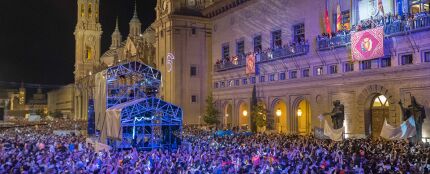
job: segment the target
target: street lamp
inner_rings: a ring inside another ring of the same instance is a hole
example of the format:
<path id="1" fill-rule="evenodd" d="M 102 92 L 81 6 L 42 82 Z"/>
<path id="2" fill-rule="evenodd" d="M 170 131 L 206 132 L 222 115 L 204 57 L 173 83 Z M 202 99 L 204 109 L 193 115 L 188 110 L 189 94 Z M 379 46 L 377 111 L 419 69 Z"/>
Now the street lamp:
<path id="1" fill-rule="evenodd" d="M 301 108 L 298 108 L 297 113 L 298 117 L 301 117 L 302 116 L 302 112 Z"/>
<path id="2" fill-rule="evenodd" d="M 282 126 L 280 122 L 280 117 L 282 114 L 282 112 L 280 108 L 279 107 L 276 111 L 277 119 L 277 123 L 281 133 L 282 133 Z"/>
<path id="3" fill-rule="evenodd" d="M 279 118 L 282 114 L 282 112 L 280 108 L 278 108 L 276 112 L 276 114 Z"/>
<path id="4" fill-rule="evenodd" d="M 229 127 L 228 126 L 228 116 L 229 116 L 227 112 L 225 115 L 225 128 Z"/>
<path id="5" fill-rule="evenodd" d="M 247 110 L 243 110 L 243 114 L 242 112 L 243 116 L 245 116 L 246 117 L 248 113 Z"/>

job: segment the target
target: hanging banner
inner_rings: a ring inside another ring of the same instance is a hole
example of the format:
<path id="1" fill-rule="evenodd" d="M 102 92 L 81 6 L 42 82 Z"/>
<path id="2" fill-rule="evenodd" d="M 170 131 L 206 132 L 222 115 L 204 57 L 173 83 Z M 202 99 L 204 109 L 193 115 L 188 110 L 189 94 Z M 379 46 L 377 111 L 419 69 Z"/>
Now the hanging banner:
<path id="1" fill-rule="evenodd" d="M 255 55 L 253 54 L 249 54 L 246 58 L 246 73 L 247 75 L 251 74 L 255 74 L 256 73 L 256 69 L 255 66 L 256 68 L 255 61 Z"/>
<path id="2" fill-rule="evenodd" d="M 343 134 L 345 127 L 343 126 L 342 128 L 336 129 L 335 129 L 328 124 L 327 120 L 325 120 L 324 131 L 324 135 L 330 138 L 331 140 L 336 141 L 342 141 L 343 139 Z"/>
<path id="3" fill-rule="evenodd" d="M 384 122 L 383 128 L 382 128 L 380 136 L 386 139 L 391 140 L 395 140 L 406 139 L 415 136 L 416 134 L 415 120 L 413 116 L 410 117 L 399 126 L 400 127 L 395 127 L 388 124 L 386 119 Z"/>
<path id="4" fill-rule="evenodd" d="M 367 30 L 353 33 L 351 37 L 351 47 L 352 55 L 353 59 L 359 61 L 368 60 L 381 57 L 384 56 L 384 32 L 383 27 L 379 27 L 377 28 L 369 29 Z"/>

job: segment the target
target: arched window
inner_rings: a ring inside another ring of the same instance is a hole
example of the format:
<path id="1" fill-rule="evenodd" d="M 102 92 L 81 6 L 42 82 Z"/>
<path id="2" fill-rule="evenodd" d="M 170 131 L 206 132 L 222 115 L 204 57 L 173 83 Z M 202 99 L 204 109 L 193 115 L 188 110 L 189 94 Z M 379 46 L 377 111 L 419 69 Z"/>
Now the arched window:
<path id="1" fill-rule="evenodd" d="M 88 16 L 91 17 L 92 15 L 92 5 L 90 2 L 88 5 Z"/>
<path id="2" fill-rule="evenodd" d="M 389 105 L 389 103 L 387 99 L 384 95 L 379 95 L 379 96 L 375 98 L 373 103 L 373 107 L 388 107 Z"/>
<path id="3" fill-rule="evenodd" d="M 86 50 L 86 58 L 87 60 L 91 60 L 92 56 L 92 49 L 89 47 L 87 47 Z"/>
<path id="4" fill-rule="evenodd" d="M 85 13 L 85 8 L 84 4 L 81 4 L 81 10 L 80 14 L 81 12 L 81 17 L 83 17 Z"/>

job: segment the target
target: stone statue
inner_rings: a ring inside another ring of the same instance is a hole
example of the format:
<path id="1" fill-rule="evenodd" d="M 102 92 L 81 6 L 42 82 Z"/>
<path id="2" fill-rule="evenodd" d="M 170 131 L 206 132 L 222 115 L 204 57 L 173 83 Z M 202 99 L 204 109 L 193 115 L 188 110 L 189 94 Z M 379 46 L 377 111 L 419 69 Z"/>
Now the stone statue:
<path id="1" fill-rule="evenodd" d="M 333 101 L 333 105 L 334 107 L 332 111 L 333 112 L 328 113 L 324 113 L 324 115 L 330 115 L 332 119 L 333 127 L 334 129 L 338 129 L 343 127 L 344 117 L 344 106 L 345 105 L 341 104 L 339 100 L 335 100 L 337 101 Z"/>
<path id="2" fill-rule="evenodd" d="M 422 138 L 422 125 L 426 117 L 425 110 L 424 106 L 417 103 L 415 97 L 413 96 L 411 96 L 411 104 L 406 108 L 403 107 L 403 104 L 400 100 L 399 102 L 400 108 L 401 106 L 402 113 L 404 117 L 404 120 L 406 120 L 410 117 L 413 116 L 415 120 L 416 133 L 415 140 L 417 142 L 421 140 Z"/>

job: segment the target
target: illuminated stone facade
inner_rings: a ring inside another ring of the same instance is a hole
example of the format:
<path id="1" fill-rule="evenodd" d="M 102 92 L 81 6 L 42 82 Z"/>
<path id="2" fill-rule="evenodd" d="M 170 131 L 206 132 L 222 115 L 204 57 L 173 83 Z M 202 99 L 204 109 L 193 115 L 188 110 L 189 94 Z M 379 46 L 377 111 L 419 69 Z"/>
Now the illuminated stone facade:
<path id="1" fill-rule="evenodd" d="M 210 16 L 213 27 L 212 38 L 212 58 L 215 69 L 212 79 L 214 88 L 213 93 L 219 104 L 219 108 L 222 113 L 220 120 L 228 127 L 249 125 L 249 119 L 243 119 L 243 110 L 249 111 L 252 86 L 255 81 L 259 100 L 264 103 L 268 112 L 268 129 L 291 133 L 310 133 L 315 128 L 323 125 L 318 116 L 323 113 L 332 111 L 332 101 L 339 100 L 345 106 L 346 130 L 347 136 L 360 135 L 371 135 L 378 131 L 375 125 L 382 125 L 385 117 L 391 125 L 399 125 L 403 120 L 398 103 L 401 99 L 406 106 L 410 104 L 410 95 L 415 96 L 420 104 L 424 105 L 428 114 L 430 105 L 430 77 L 430 39 L 426 36 L 430 35 L 430 25 L 417 27 L 409 32 L 399 32 L 386 35 L 385 56 L 366 62 L 351 62 L 351 51 L 348 44 L 331 46 L 326 48 L 316 41 L 317 36 L 324 32 L 325 28 L 323 20 L 326 2 L 309 0 L 295 1 L 261 0 L 252 0 L 238 6 L 229 8 L 220 14 L 218 9 L 224 9 L 224 5 L 214 6 L 205 10 L 205 15 Z M 254 41 L 258 36 L 261 41 L 261 49 L 273 48 L 276 33 L 281 33 L 281 42 L 285 45 L 297 41 L 297 32 L 308 41 L 308 49 L 302 53 L 280 53 L 276 56 L 270 55 L 268 59 L 257 60 L 257 75 L 245 75 L 245 64 L 220 65 L 219 61 L 227 51 L 229 56 L 235 56 L 242 41 L 245 53 L 252 52 L 260 45 Z M 342 11 L 351 16 L 347 21 L 350 26 L 361 20 L 358 15 L 359 8 L 364 6 L 357 1 L 341 1 Z M 389 103 L 384 107 L 375 106 L 374 99 L 380 95 L 386 96 Z M 329 14 L 335 16 L 337 1 L 332 0 L 329 6 Z M 426 118 L 424 127 L 426 131 L 425 136 L 430 137 L 430 119 Z M 280 110 L 280 117 L 276 115 L 276 110 Z M 299 109 L 303 116 L 298 116 Z"/>
<path id="2" fill-rule="evenodd" d="M 256 84 L 259 101 L 263 103 L 268 111 L 268 124 L 266 129 L 282 132 L 309 134 L 317 127 L 323 127 L 318 115 L 331 111 L 333 101 L 338 100 L 345 106 L 346 124 L 346 132 L 348 136 L 377 134 L 378 125 L 386 118 L 390 124 L 399 125 L 403 120 L 398 103 L 401 99 L 408 106 L 411 95 L 415 96 L 420 104 L 424 105 L 429 114 L 430 82 L 430 39 L 428 39 L 430 22 L 421 22 L 408 30 L 393 27 L 387 32 L 384 57 L 362 62 L 352 61 L 350 51 L 349 34 L 342 35 L 326 40 L 319 37 L 325 30 L 324 20 L 325 2 L 310 0 L 295 1 L 285 0 L 179 0 L 158 0 L 155 8 L 157 17 L 155 21 L 143 36 L 130 34 L 124 43 L 118 29 L 112 35 L 112 47 L 99 59 L 107 66 L 128 58 L 137 58 L 158 68 L 163 73 L 163 85 L 160 92 L 160 97 L 184 108 L 184 124 L 202 124 L 206 96 L 212 93 L 217 101 L 218 107 L 221 112 L 220 119 L 224 127 L 241 127 L 245 129 L 249 126 L 249 110 L 252 85 Z M 341 2 L 342 22 L 345 28 L 349 29 L 370 15 L 377 17 L 381 14 L 374 10 L 374 1 L 353 0 Z M 393 1 L 384 1 L 385 13 L 398 14 L 402 8 L 403 13 L 424 11 L 429 8 L 424 4 L 404 4 L 400 6 Z M 257 74 L 245 75 L 244 54 L 261 52 L 257 58 Z M 89 74 L 87 78 L 77 79 L 75 97 L 87 93 L 91 94 L 94 86 Z M 332 31 L 335 31 L 336 5 L 338 1 L 330 0 L 328 8 Z M 89 97 L 75 101 L 75 108 L 84 108 Z M 86 118 L 86 109 L 75 109 L 76 118 Z M 141 40 L 141 52 L 144 56 L 140 56 L 135 40 Z M 426 119 L 424 129 L 429 129 L 429 119 Z M 230 58 L 228 63 L 223 62 L 223 58 Z M 147 39 L 128 39 L 134 37 Z M 379 98 L 386 98 L 387 103 Z M 377 104 L 376 99 L 384 104 Z"/>

